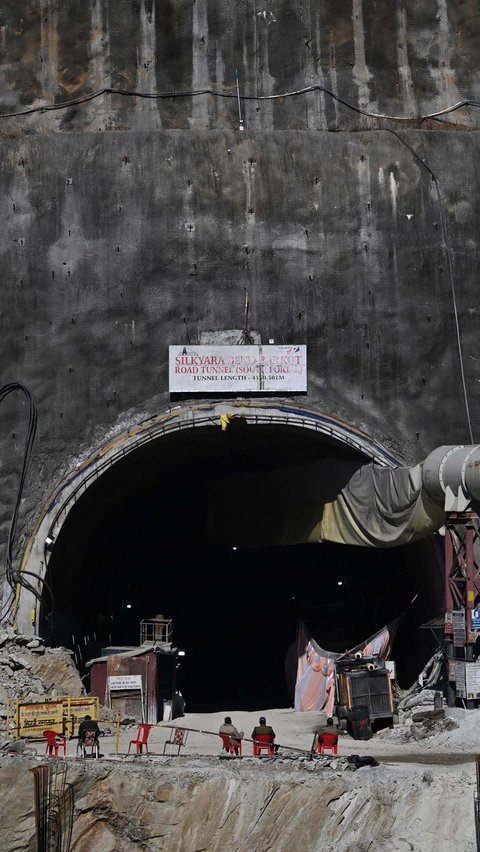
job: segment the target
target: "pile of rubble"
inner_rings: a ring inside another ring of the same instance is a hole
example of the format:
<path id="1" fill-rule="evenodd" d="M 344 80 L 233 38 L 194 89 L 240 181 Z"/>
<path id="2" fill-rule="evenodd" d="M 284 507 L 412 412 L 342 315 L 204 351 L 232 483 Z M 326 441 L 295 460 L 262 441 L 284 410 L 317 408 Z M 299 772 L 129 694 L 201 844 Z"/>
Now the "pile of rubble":
<path id="1" fill-rule="evenodd" d="M 443 705 L 443 695 L 441 691 L 430 689 L 423 689 L 419 691 L 410 691 L 403 696 L 398 705 L 399 725 L 392 731 L 379 731 L 377 736 L 390 739 L 395 739 L 401 742 L 418 741 L 427 739 L 441 733 L 459 728 L 458 722 L 450 716 L 446 715 Z"/>
<path id="2" fill-rule="evenodd" d="M 17 634 L 11 627 L 0 627 L 0 717 L 6 718 L 7 712 L 7 703 L 11 704 L 18 698 L 40 699 L 45 696 L 66 695 L 78 697 L 85 693 L 79 674 L 72 659 L 74 653 L 64 647 L 54 648 L 47 648 L 40 638 Z"/>
<path id="3" fill-rule="evenodd" d="M 284 753 L 280 752 L 278 755 L 257 757 L 243 757 L 242 762 L 244 766 L 253 766 L 257 768 L 261 766 L 272 765 L 280 770 L 286 767 L 293 771 L 312 771 L 324 769 L 330 769 L 340 772 L 348 771 L 352 772 L 365 766 L 375 767 L 379 765 L 378 761 L 372 756 L 362 756 L 355 754 L 347 756 L 340 755 L 298 754 Z M 222 761 L 236 761 L 232 756 L 222 754 L 217 757 Z"/>

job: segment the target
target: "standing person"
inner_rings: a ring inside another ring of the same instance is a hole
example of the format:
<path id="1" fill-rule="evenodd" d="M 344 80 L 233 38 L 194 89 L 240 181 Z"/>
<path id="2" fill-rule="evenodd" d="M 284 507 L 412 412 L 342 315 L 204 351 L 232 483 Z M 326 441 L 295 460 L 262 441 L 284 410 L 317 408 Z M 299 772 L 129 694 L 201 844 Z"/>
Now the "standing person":
<path id="1" fill-rule="evenodd" d="M 239 732 L 236 727 L 232 723 L 232 719 L 228 716 L 224 718 L 224 723 L 220 726 L 219 731 L 219 735 L 228 734 L 234 747 L 236 756 L 240 755 L 239 754 L 239 744 L 244 736 L 244 732 L 242 731 Z M 227 751 L 229 750 L 225 747 L 224 747 Z"/>
<path id="2" fill-rule="evenodd" d="M 273 742 L 276 736 L 275 732 L 271 726 L 266 724 L 266 719 L 263 715 L 259 719 L 259 724 L 255 726 L 252 732 L 251 737 L 254 741 L 258 735 L 269 735 L 272 739 L 272 747 L 275 753 L 277 753 L 279 746 Z"/>

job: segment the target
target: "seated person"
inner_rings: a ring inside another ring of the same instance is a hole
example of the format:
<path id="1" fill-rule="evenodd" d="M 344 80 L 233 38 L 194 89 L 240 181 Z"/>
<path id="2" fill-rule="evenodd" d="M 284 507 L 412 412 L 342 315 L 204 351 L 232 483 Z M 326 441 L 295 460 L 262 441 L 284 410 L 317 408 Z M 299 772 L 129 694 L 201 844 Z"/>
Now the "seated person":
<path id="1" fill-rule="evenodd" d="M 266 718 L 262 716 L 259 719 L 259 724 L 255 726 L 252 732 L 251 737 L 254 741 L 258 735 L 269 735 L 271 738 L 273 751 L 277 754 L 279 746 L 274 743 L 273 741 L 276 735 L 272 727 L 266 724 Z"/>
<path id="2" fill-rule="evenodd" d="M 326 733 L 338 735 L 338 729 L 334 722 L 333 717 L 328 717 L 326 721 L 326 725 L 318 728 L 317 732 L 320 736 L 321 734 Z"/>
<path id="3" fill-rule="evenodd" d="M 242 731 L 239 732 L 236 728 L 232 723 L 232 719 L 228 716 L 224 718 L 224 723 L 220 726 L 219 731 L 220 735 L 224 734 L 228 734 L 235 749 L 235 753 L 238 757 L 239 751 L 238 745 L 244 736 L 244 732 Z M 227 752 L 229 748 L 224 747 Z"/>
<path id="4" fill-rule="evenodd" d="M 318 747 L 318 738 L 323 734 L 332 734 L 338 737 L 339 732 L 338 728 L 334 723 L 333 717 L 328 717 L 326 721 L 326 725 L 321 726 L 317 728 L 315 735 L 313 747 L 314 749 Z"/>
<path id="5" fill-rule="evenodd" d="M 100 730 L 97 722 L 90 717 L 92 716 L 86 715 L 83 721 L 80 723 L 78 731 L 78 740 L 79 744 L 85 744 L 85 739 L 87 732 L 93 732 L 95 737 L 94 742 L 96 744 L 98 744 L 98 738 L 100 734 Z"/>

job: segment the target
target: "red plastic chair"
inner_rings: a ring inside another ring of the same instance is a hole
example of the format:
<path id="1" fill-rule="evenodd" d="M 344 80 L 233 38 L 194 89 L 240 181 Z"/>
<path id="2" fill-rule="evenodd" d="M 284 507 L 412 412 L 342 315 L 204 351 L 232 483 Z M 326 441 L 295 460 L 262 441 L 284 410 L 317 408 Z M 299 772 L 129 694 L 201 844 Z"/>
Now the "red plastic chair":
<path id="1" fill-rule="evenodd" d="M 145 748 L 147 755 L 148 753 L 148 739 L 152 725 L 150 724 L 142 723 L 139 727 L 136 739 L 130 740 L 128 750 L 128 754 L 130 753 L 130 749 L 132 744 L 136 744 L 136 754 L 142 754 L 143 745 Z"/>
<path id="2" fill-rule="evenodd" d="M 221 733 L 220 736 L 223 742 L 223 748 L 231 754 L 237 755 L 235 749 L 237 749 L 239 753 L 239 756 L 242 756 L 242 745 L 241 741 L 237 741 L 233 742 L 229 734 Z"/>
<path id="3" fill-rule="evenodd" d="M 47 739 L 45 755 L 58 757 L 58 750 L 63 748 L 65 758 L 66 756 L 66 737 L 61 735 L 54 731 L 50 730 L 45 730 L 42 735 Z"/>
<path id="4" fill-rule="evenodd" d="M 330 750 L 334 754 L 338 754 L 338 735 L 330 733 L 324 733 L 318 736 L 317 749 L 317 753 L 324 754 L 325 749 Z"/>
<path id="5" fill-rule="evenodd" d="M 253 742 L 253 756 L 260 756 L 262 750 L 265 750 L 269 756 L 275 756 L 275 752 L 273 748 L 274 739 L 271 734 L 258 734 L 255 738 Z"/>

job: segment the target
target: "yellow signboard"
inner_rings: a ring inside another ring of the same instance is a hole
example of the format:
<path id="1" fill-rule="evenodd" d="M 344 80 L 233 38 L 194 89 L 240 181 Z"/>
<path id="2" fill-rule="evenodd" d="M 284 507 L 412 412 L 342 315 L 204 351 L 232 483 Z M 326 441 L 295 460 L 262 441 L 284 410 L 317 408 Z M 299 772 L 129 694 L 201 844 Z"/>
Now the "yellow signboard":
<path id="1" fill-rule="evenodd" d="M 84 696 L 79 698 L 59 697 L 41 702 L 31 702 L 17 701 L 14 726 L 16 736 L 21 737 L 43 737 L 43 731 L 48 729 L 69 736 L 75 735 L 78 731 L 78 726 L 87 714 L 93 719 L 99 719 L 99 701 L 97 697 L 90 697 Z"/>
<path id="2" fill-rule="evenodd" d="M 37 737 L 43 735 L 44 730 L 52 730 L 58 733 L 63 733 L 63 722 L 64 706 L 62 700 L 51 700 L 53 701 L 23 703 L 25 702 L 17 702 L 16 722 L 15 726 L 17 736 L 24 737 Z"/>
<path id="3" fill-rule="evenodd" d="M 78 734 L 78 725 L 83 720 L 86 715 L 90 715 L 92 719 L 98 719 L 99 715 L 99 701 L 98 697 L 90 697 L 85 696 L 77 698 L 72 698 L 64 699 L 63 705 L 65 720 L 65 734 L 72 736 Z"/>

